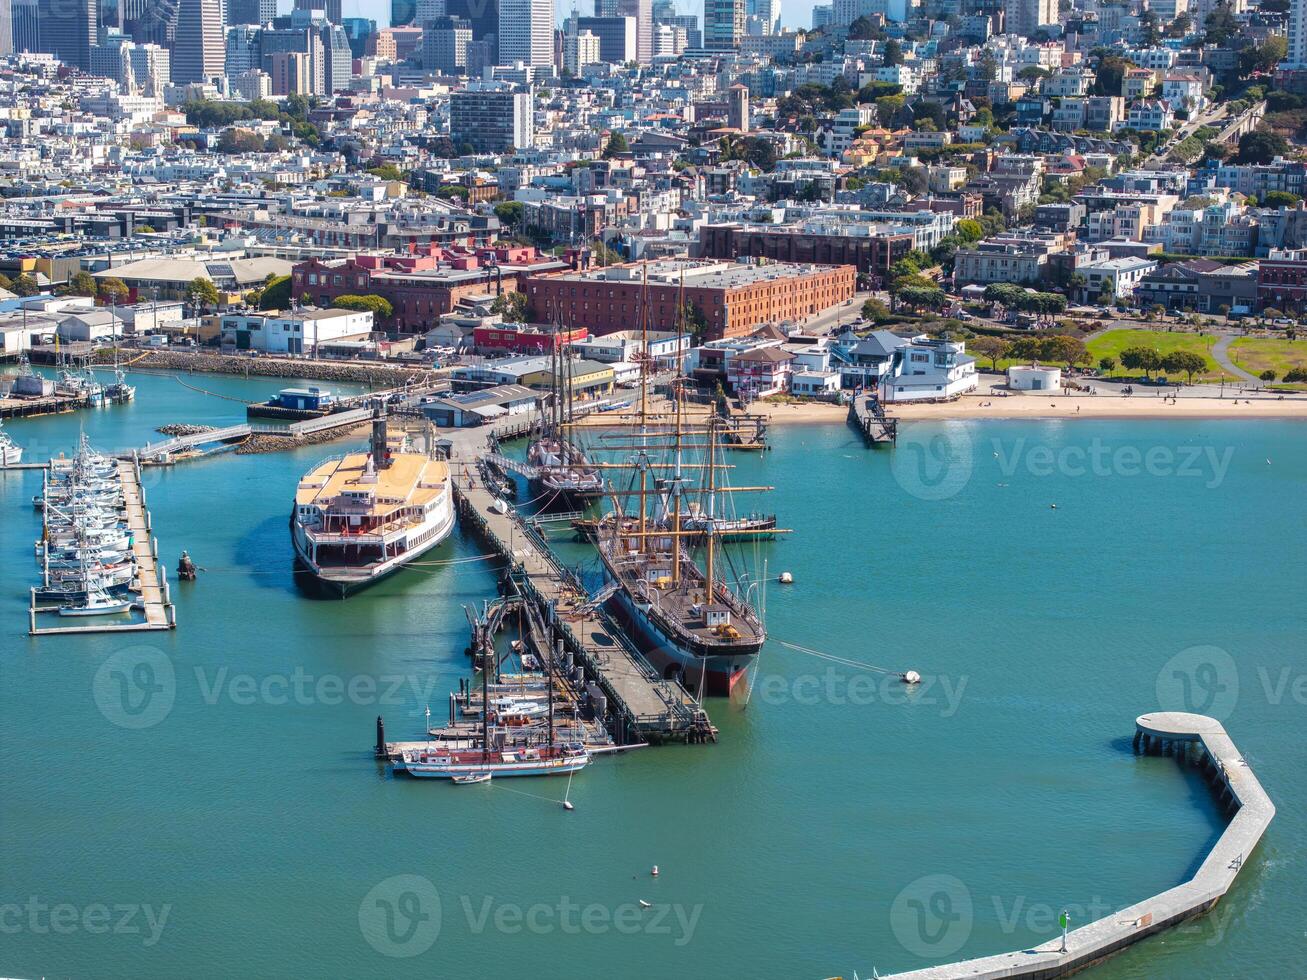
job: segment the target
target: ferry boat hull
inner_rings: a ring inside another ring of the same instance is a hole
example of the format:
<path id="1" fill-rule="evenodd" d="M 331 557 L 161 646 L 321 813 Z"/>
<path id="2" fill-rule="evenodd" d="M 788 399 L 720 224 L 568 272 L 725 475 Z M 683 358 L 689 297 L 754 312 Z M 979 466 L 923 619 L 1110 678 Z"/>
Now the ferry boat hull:
<path id="1" fill-rule="evenodd" d="M 308 542 L 304 530 L 296 521 L 293 512 L 290 522 L 297 567 L 303 572 L 298 578 L 305 579 L 321 594 L 334 598 L 345 598 L 373 585 L 403 569 L 406 565 L 439 546 L 448 538 L 455 524 L 455 514 L 451 505 L 445 520 L 439 524 L 431 539 L 416 547 L 384 562 L 367 568 L 344 566 L 324 566 L 314 563 L 308 554 Z"/>
<path id="2" fill-rule="evenodd" d="M 417 778 L 441 779 L 452 780 L 463 777 L 489 775 L 495 779 L 526 776 L 568 775 L 579 771 L 589 764 L 590 758 L 588 753 L 571 754 L 553 758 L 528 758 L 529 752 L 503 752 L 504 759 L 485 757 L 485 753 L 475 752 L 453 754 L 417 753 L 394 764 L 393 771 Z M 489 756 L 500 756 L 499 752 L 491 752 Z"/>

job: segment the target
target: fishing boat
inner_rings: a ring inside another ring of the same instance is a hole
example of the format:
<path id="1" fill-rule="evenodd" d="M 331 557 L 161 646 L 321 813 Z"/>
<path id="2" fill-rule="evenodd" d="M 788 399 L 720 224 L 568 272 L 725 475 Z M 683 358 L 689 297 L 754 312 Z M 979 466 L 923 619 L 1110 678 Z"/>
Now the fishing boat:
<path id="1" fill-rule="evenodd" d="M 131 610 L 132 603 L 130 599 L 121 599 L 106 592 L 97 590 L 91 592 L 83 599 L 60 607 L 58 611 L 59 616 L 84 617 L 120 614 Z"/>
<path id="2" fill-rule="evenodd" d="M 0 465 L 7 466 L 13 466 L 19 464 L 22 459 L 23 451 L 3 429 L 0 424 Z"/>
<path id="3" fill-rule="evenodd" d="M 104 396 L 107 401 L 119 404 L 124 404 L 133 400 L 136 393 L 136 387 L 127 383 L 125 373 L 120 369 L 115 369 L 115 380 L 111 383 L 104 387 Z"/>
<path id="4" fill-rule="evenodd" d="M 385 413 L 379 404 L 375 411 L 369 450 L 325 459 L 300 480 L 291 519 L 291 535 L 296 557 L 316 582 L 332 594 L 343 597 L 384 578 L 442 543 L 454 528 L 455 513 L 449 465 L 427 453 L 413 452 L 402 439 L 397 452 L 389 446 Z"/>

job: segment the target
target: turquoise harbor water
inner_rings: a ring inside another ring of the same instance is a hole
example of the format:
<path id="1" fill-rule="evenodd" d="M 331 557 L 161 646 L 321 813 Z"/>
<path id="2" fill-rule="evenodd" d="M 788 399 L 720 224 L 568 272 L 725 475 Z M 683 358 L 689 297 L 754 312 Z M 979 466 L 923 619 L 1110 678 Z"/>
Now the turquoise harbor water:
<path id="1" fill-rule="evenodd" d="M 868 451 L 844 425 L 776 428 L 773 453 L 733 456 L 732 483 L 775 485 L 767 502 L 796 533 L 758 549 L 772 575 L 791 570 L 795 584 L 768 587 L 769 642 L 749 704 L 713 703 L 718 745 L 651 749 L 598 760 L 575 780 L 567 813 L 556 780 L 461 788 L 388 778 L 371 757 L 375 715 L 385 714 L 389 738 L 415 737 L 467 669 L 464 605 L 494 595 L 494 574 L 478 561 L 409 570 L 346 602 L 307 599 L 295 588 L 285 519 L 297 477 L 328 448 L 256 457 L 224 456 L 148 472 L 147 496 L 168 568 L 185 547 L 206 570 L 195 585 L 174 586 L 180 629 L 168 634 L 30 640 L 25 634 L 40 473 L 0 477 L 0 851 L 0 972 L 10 976 L 680 976 L 819 977 L 900 970 L 1052 940 L 1056 910 L 1069 905 L 1076 924 L 1173 885 L 1188 875 L 1223 825 L 1200 781 L 1168 760 L 1132 757 L 1133 717 L 1163 702 L 1219 713 L 1280 809 L 1267 837 L 1216 914 L 1129 951 L 1091 973 L 1100 978 L 1299 975 L 1307 843 L 1307 651 L 1306 425 L 1285 422 L 1086 422 L 936 423 L 910 426 L 896 454 Z M 8 424 L 33 458 L 72 449 L 80 427 L 104 450 L 146 443 L 164 421 L 239 421 L 241 405 L 189 391 L 170 378 L 138 375 L 139 401 L 130 407 Z M 920 671 L 926 682 L 912 696 L 883 675 L 793 650 L 780 641 L 869 665 Z M 189 381 L 232 396 L 261 399 L 283 383 L 208 377 Z M 475 558 L 482 546 L 458 533 L 432 559 Z M 586 548 L 567 543 L 567 561 L 585 562 Z"/>

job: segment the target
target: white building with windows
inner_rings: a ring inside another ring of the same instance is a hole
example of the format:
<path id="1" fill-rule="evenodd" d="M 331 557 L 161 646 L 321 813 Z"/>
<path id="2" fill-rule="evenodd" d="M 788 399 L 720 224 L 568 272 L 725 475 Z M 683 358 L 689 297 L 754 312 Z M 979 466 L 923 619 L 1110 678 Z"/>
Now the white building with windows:
<path id="1" fill-rule="evenodd" d="M 1086 301 L 1091 301 L 1104 294 L 1113 299 L 1131 295 L 1141 280 L 1158 265 L 1154 261 L 1133 257 L 1123 257 L 1076 266 L 1076 273 L 1085 277 L 1085 284 L 1081 289 L 1082 298 Z"/>
<path id="2" fill-rule="evenodd" d="M 221 320 L 221 341 L 224 347 L 278 354 L 311 354 L 321 345 L 346 339 L 365 339 L 372 333 L 374 320 L 372 312 L 335 309 L 307 309 L 293 312 L 271 312 L 224 315 Z"/>
<path id="3" fill-rule="evenodd" d="M 920 401 L 936 401 L 949 400 L 976 389 L 979 383 L 974 358 L 965 354 L 965 342 L 922 338 L 913 339 L 897 350 L 892 370 L 880 379 L 879 398 L 885 404 Z"/>

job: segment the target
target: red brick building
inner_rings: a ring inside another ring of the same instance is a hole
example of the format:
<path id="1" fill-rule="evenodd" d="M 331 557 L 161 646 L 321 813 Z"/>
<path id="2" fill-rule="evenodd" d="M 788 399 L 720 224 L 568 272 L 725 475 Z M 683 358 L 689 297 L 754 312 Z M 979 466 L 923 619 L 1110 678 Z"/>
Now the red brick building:
<path id="1" fill-rule="evenodd" d="M 588 338 L 589 334 L 585 328 L 549 331 L 523 325 L 506 324 L 489 327 L 476 327 L 473 331 L 474 346 L 477 352 L 483 354 L 499 353 L 532 354 L 544 353 L 552 347 L 556 349 Z"/>
<path id="2" fill-rule="evenodd" d="M 313 304 L 327 308 L 340 295 L 379 295 L 390 301 L 395 313 L 379 327 L 404 334 L 428 330 L 442 314 L 450 312 L 467 297 L 521 290 L 521 281 L 529 274 L 565 269 L 566 263 L 541 256 L 533 247 L 501 246 L 473 249 L 457 249 L 432 245 L 412 248 L 408 253 L 367 253 L 343 260 L 310 259 L 293 267 L 291 296 L 297 299 L 307 294 Z"/>
<path id="3" fill-rule="evenodd" d="M 1259 264 L 1257 288 L 1257 303 L 1259 309 L 1271 308 L 1298 313 L 1303 312 L 1307 299 L 1307 249 L 1301 250 L 1273 250 L 1270 258 L 1262 259 Z"/>
<path id="4" fill-rule="evenodd" d="M 803 320 L 854 296 L 856 273 L 851 265 L 744 264 L 703 260 L 661 262 L 609 267 L 588 272 L 527 277 L 524 288 L 535 319 L 563 322 L 599 335 L 640 327 L 644 286 L 641 279 L 647 268 L 648 324 L 649 330 L 673 330 L 679 328 L 678 299 L 683 289 L 685 302 L 697 310 L 706 324 L 703 340 L 747 335 L 763 324 Z"/>
<path id="5" fill-rule="evenodd" d="M 878 286 L 893 264 L 908 254 L 915 247 L 915 238 L 911 233 L 862 236 L 826 235 L 783 229 L 773 231 L 735 225 L 709 225 L 700 228 L 699 254 L 705 257 L 728 259 L 759 257 L 777 261 L 854 266 L 867 285 Z"/>

